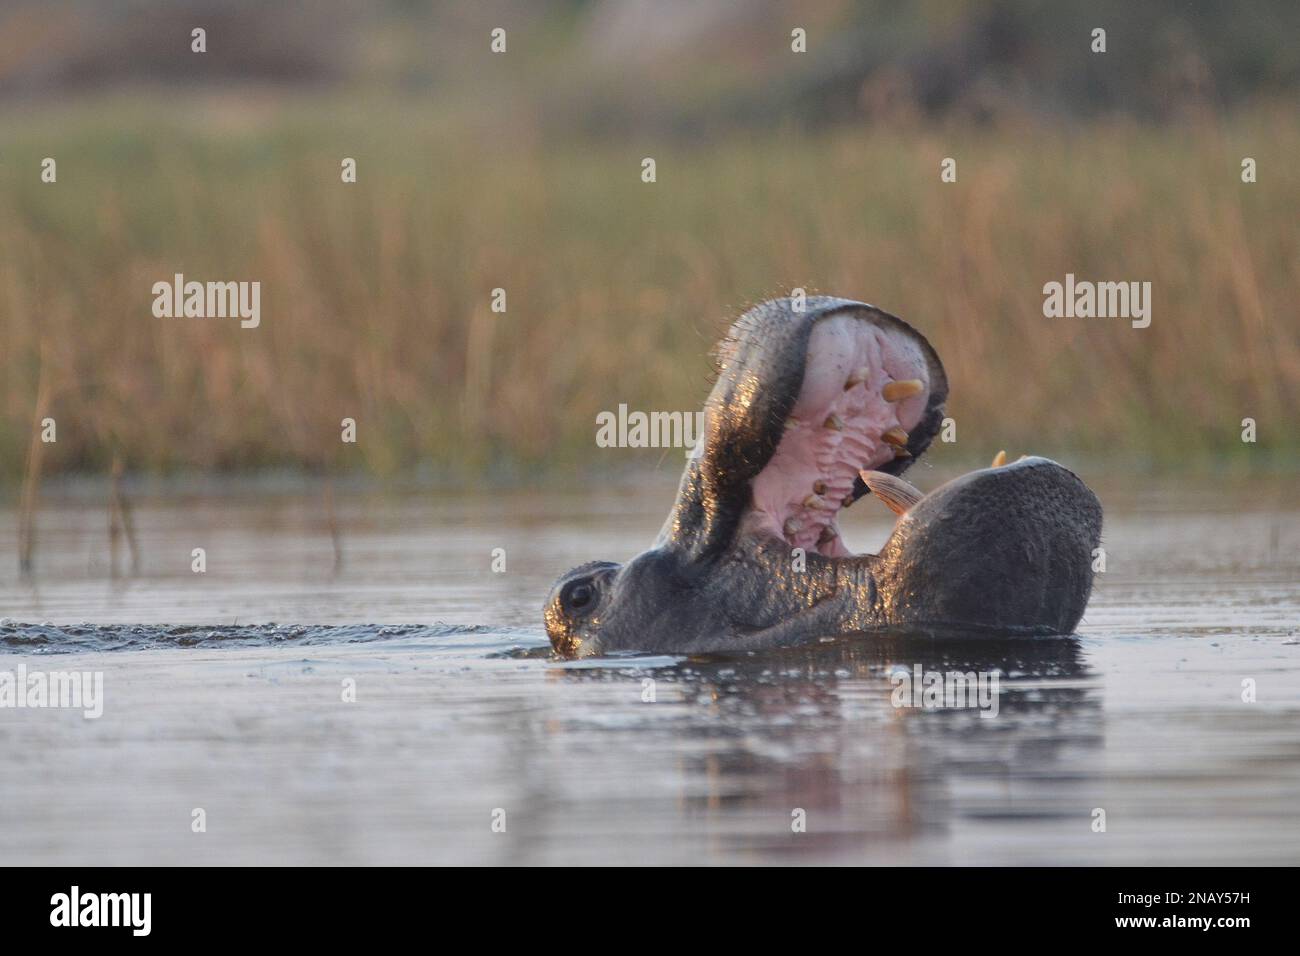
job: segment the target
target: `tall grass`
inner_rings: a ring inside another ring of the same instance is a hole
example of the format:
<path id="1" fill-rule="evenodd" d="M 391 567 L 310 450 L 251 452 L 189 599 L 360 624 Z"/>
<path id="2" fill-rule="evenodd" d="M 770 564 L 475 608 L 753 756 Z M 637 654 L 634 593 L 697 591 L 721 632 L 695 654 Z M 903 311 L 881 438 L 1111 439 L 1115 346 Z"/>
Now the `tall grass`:
<path id="1" fill-rule="evenodd" d="M 1299 128 L 1293 110 L 1242 117 L 1226 130 L 1209 124 L 1146 128 L 1121 123 L 1052 127 L 850 129 L 743 136 L 705 144 L 548 142 L 517 117 L 452 122 L 410 109 L 348 109 L 327 104 L 180 108 L 160 103 L 8 120 L 0 174 L 0 474 L 10 481 L 21 475 L 36 419 L 41 374 L 58 431 L 43 470 L 105 470 L 117 454 L 130 470 L 235 469 L 283 465 L 391 473 L 416 465 L 465 477 L 623 465 L 634 452 L 595 448 L 595 414 L 608 408 L 695 409 L 708 390 L 710 343 L 746 306 L 795 287 L 871 300 L 924 330 L 948 366 L 960 450 L 1059 451 L 1169 464 L 1294 456 L 1300 384 Z M 262 326 L 244 331 L 236 320 L 154 319 L 151 285 L 180 271 L 187 279 L 261 281 Z M 1154 321 L 1142 331 L 1122 319 L 1044 319 L 1042 285 L 1070 272 L 1082 279 L 1151 281 Z M 357 158 L 359 183 L 340 183 L 340 159 Z M 1241 157 L 1259 161 L 1259 183 L 1240 182 Z M 339 442 L 341 418 L 357 419 L 358 444 Z M 39 181 L 42 157 L 57 158 L 58 184 Z M 940 183 L 940 160 L 957 158 L 958 183 Z M 640 182 L 641 157 L 657 159 L 658 183 Z M 1242 418 L 1258 421 L 1258 445 L 1240 442 Z M 490 312 L 491 289 L 506 289 L 507 313 Z"/>

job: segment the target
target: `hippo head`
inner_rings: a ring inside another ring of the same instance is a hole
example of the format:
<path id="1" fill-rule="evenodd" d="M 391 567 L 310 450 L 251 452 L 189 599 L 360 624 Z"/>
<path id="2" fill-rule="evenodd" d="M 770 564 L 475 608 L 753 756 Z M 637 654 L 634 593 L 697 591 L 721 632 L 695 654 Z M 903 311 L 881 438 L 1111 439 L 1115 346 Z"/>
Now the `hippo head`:
<path id="1" fill-rule="evenodd" d="M 720 375 L 705 407 L 705 434 L 686 468 L 674 507 L 654 546 L 624 565 L 592 561 L 561 576 L 544 605 L 545 626 L 556 653 L 572 657 L 623 651 L 685 653 L 759 649 L 801 643 L 839 634 L 907 630 L 1013 633 L 1070 633 L 1078 623 L 1090 593 L 1092 556 L 1100 537 L 1102 509 L 1079 478 L 1054 462 L 1034 457 L 969 473 L 925 495 L 898 477 L 925 451 L 941 427 L 949 383 L 930 343 L 907 323 L 872 306 L 840 299 L 810 298 L 800 311 L 787 298 L 762 304 L 738 319 L 718 349 Z M 844 546 L 836 526 L 837 513 L 871 491 L 899 515 L 893 533 L 878 555 L 854 555 Z"/>

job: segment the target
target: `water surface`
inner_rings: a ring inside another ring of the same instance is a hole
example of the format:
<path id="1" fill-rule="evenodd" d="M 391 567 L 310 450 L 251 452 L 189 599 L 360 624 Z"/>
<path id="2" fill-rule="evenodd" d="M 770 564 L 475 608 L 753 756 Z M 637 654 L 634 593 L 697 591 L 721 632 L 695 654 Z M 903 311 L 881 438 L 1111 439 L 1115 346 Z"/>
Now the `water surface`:
<path id="1" fill-rule="evenodd" d="M 89 498 L 47 498 L 40 515 L 36 575 L 23 581 L 8 551 L 0 559 L 0 669 L 102 671 L 106 705 L 97 721 L 64 709 L 0 709 L 2 862 L 87 864 L 276 863 L 1300 863 L 1300 508 L 1286 485 L 1262 485 L 1227 502 L 1216 490 L 1133 482 L 1105 490 L 1107 566 L 1076 640 L 942 643 L 921 639 L 845 640 L 780 653 L 692 660 L 664 657 L 566 663 L 551 659 L 538 613 L 554 575 L 589 558 L 625 559 L 653 539 L 672 496 L 668 480 L 643 488 L 552 494 L 339 496 L 340 568 L 320 495 L 213 495 L 138 502 L 139 571 L 112 576 L 103 506 Z M 890 673 L 915 666 L 999 673 L 999 713 L 894 708 Z M 887 535 L 890 517 L 863 504 L 848 515 L 850 544 L 873 550 Z M 2 511 L 0 540 L 14 541 L 15 515 Z M 192 548 L 206 549 L 207 573 L 191 572 Z M 191 832 L 193 809 L 206 811 L 207 832 Z M 505 573 L 492 571 L 496 548 L 505 549 Z M 1243 680 L 1254 681 L 1255 702 L 1243 702 Z M 1105 809 L 1106 832 L 1094 832 L 1096 809 Z M 797 810 L 807 819 L 806 832 L 791 832 Z"/>

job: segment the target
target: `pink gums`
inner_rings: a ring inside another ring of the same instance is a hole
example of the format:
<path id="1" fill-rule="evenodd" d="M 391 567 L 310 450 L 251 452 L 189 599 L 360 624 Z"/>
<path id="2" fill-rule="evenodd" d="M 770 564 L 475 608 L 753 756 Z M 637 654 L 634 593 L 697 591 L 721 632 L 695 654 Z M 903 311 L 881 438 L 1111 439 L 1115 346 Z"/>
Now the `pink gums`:
<path id="1" fill-rule="evenodd" d="M 830 556 L 850 555 L 838 535 L 834 520 L 860 469 L 875 469 L 895 458 L 894 448 L 880 437 L 895 426 L 909 431 L 921 421 L 929 396 L 928 364 L 918 345 L 901 333 L 889 331 L 855 317 L 841 315 L 821 320 L 814 328 L 808 348 L 804 383 L 783 437 L 772 460 L 752 482 L 752 507 L 746 519 L 746 528 L 783 538 L 790 546 Z M 898 402 L 886 402 L 880 391 L 887 382 L 919 378 L 925 385 L 923 392 Z M 865 367 L 866 380 L 846 389 L 851 374 Z"/>

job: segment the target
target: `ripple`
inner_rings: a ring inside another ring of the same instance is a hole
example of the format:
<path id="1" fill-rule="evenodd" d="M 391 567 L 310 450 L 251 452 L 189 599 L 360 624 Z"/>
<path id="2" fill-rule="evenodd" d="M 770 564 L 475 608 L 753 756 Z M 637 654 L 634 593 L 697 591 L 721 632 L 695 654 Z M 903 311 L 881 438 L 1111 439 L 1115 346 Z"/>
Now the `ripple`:
<path id="1" fill-rule="evenodd" d="M 0 646 L 18 653 L 44 654 L 131 651 L 165 649 L 261 648 L 357 644 L 392 641 L 428 643 L 440 646 L 484 645 L 492 654 L 521 649 L 525 654 L 534 652 L 538 638 L 528 630 L 477 625 L 423 624 L 370 624 L 316 625 L 271 623 L 235 625 L 158 625 L 22 623 L 6 619 L 0 622 Z"/>

